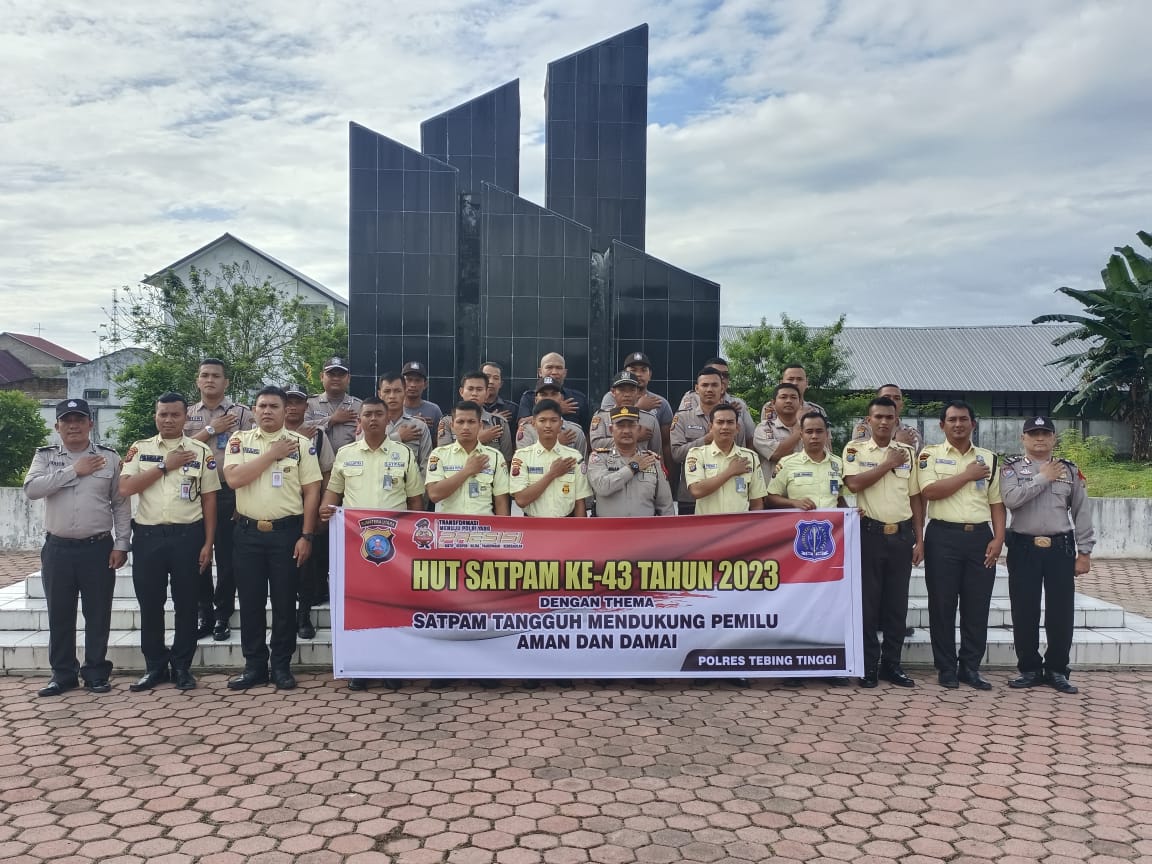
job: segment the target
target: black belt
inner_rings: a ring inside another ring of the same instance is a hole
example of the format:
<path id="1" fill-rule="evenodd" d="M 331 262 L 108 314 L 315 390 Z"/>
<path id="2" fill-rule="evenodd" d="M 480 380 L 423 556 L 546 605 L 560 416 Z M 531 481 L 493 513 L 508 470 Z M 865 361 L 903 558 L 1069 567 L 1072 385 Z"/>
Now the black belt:
<path id="1" fill-rule="evenodd" d="M 68 538 L 46 533 L 46 540 L 69 545 L 81 545 L 98 543 L 112 538 L 111 532 L 107 531 L 84 538 Z"/>
<path id="2" fill-rule="evenodd" d="M 987 522 L 973 523 L 964 523 L 944 521 L 937 519 L 932 519 L 929 526 L 937 526 L 942 529 L 953 531 L 974 532 L 980 530 L 990 530 Z"/>
<path id="3" fill-rule="evenodd" d="M 178 524 L 141 524 L 133 520 L 132 524 L 134 534 L 138 536 L 174 536 L 190 532 L 197 529 L 203 530 L 203 520 L 192 523 Z"/>
<path id="4" fill-rule="evenodd" d="M 895 523 L 886 523 L 867 517 L 861 517 L 861 526 L 864 531 L 871 533 L 875 533 L 887 535 L 895 535 L 903 531 L 908 531 L 912 529 L 914 520 L 910 519 Z"/>
<path id="5" fill-rule="evenodd" d="M 1009 531 L 1008 534 L 1010 538 L 1014 537 L 1027 544 L 1039 548 L 1052 548 L 1055 543 L 1071 543 L 1073 539 L 1073 532 L 1069 531 L 1051 535 L 1030 535 L 1014 531 Z"/>
<path id="6" fill-rule="evenodd" d="M 258 520 L 238 515 L 235 519 L 241 528 L 254 529 L 263 533 L 275 531 L 289 530 L 300 526 L 303 516 L 297 515 L 275 520 Z"/>

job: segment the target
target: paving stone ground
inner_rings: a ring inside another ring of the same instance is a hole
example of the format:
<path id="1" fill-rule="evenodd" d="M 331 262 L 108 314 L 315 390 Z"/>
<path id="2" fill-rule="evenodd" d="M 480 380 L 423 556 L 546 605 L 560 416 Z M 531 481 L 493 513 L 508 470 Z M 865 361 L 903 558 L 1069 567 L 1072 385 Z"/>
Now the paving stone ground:
<path id="1" fill-rule="evenodd" d="M 52 862 L 354 862 L 548 864 L 700 861 L 858 862 L 1107 864 L 1152 860 L 1152 672 L 1096 672 L 1076 675 L 1082 694 L 1065 697 L 1049 689 L 1010 691 L 1006 672 L 992 673 L 994 692 L 943 691 L 921 670 L 915 690 L 836 688 L 815 684 L 795 691 L 760 682 L 748 689 L 691 682 L 550 685 L 540 690 L 420 687 L 351 693 L 325 675 L 302 675 L 296 691 L 229 693 L 223 675 L 204 675 L 196 691 L 130 694 L 122 677 L 104 697 L 75 691 L 54 700 L 35 697 L 41 679 L 0 676 L 0 861 L 10 864 Z M 1134 590 L 1152 580 L 1152 564 L 1128 564 Z M 33 565 L 0 555 L 0 574 Z"/>

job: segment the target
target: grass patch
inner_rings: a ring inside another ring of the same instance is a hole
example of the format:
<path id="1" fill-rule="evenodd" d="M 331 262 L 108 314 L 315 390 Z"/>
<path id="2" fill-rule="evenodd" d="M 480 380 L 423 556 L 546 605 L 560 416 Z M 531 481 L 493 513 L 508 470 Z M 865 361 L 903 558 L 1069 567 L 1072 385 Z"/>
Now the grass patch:
<path id="1" fill-rule="evenodd" d="M 1088 495 L 1092 497 L 1152 498 L 1152 464 L 1146 463 L 1114 462 L 1109 464 L 1086 465 L 1080 468 L 1086 477 Z"/>

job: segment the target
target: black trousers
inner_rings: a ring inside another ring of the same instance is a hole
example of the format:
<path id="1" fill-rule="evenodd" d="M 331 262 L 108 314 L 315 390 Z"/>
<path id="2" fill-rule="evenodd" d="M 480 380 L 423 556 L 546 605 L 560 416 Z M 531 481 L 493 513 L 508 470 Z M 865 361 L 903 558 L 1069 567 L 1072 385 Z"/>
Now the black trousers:
<path id="1" fill-rule="evenodd" d="M 141 648 L 148 671 L 162 670 L 170 663 L 173 669 L 189 669 L 197 645 L 197 593 L 200 574 L 198 557 L 205 540 L 204 522 L 185 525 L 133 525 L 133 583 L 141 614 L 140 635 Z M 165 602 L 169 592 L 169 582 L 174 611 L 174 635 L 171 651 L 165 646 Z"/>
<path id="2" fill-rule="evenodd" d="M 1049 548 L 1036 547 L 1033 537 L 1009 531 L 1007 538 L 1007 560 L 1014 641 L 1019 672 L 1026 674 L 1043 672 L 1068 674 L 1074 625 L 1075 561 L 1075 544 L 1071 533 L 1053 538 Z M 1039 634 L 1042 593 L 1044 600 L 1044 622 L 1047 646 L 1043 661 L 1039 652 Z"/>
<path id="3" fill-rule="evenodd" d="M 875 531 L 861 529 L 861 544 L 862 606 L 865 669 L 869 671 L 877 669 L 878 664 L 899 665 L 904 641 L 908 608 L 908 596 L 915 536 L 911 524 L 896 533 L 888 535 Z M 877 631 L 883 631 L 883 643 L 877 637 Z"/>
<path id="4" fill-rule="evenodd" d="M 213 584 L 212 565 L 208 565 L 199 575 L 198 604 L 201 617 L 227 622 L 235 611 L 236 591 L 233 546 L 233 518 L 235 511 L 235 492 L 227 487 L 223 487 L 216 493 L 217 511 L 217 522 L 213 540 L 216 571 L 215 588 Z"/>
<path id="5" fill-rule="evenodd" d="M 328 595 L 329 572 L 329 532 L 317 532 L 312 545 L 312 553 L 305 565 L 300 568 L 299 611 L 309 611 Z"/>
<path id="6" fill-rule="evenodd" d="M 54 679 L 63 682 L 75 681 L 79 676 L 89 682 L 109 678 L 113 666 L 106 658 L 116 572 L 107 565 L 113 546 L 112 536 L 95 541 L 71 540 L 48 535 L 41 551 L 42 576 L 47 602 L 49 625 L 49 659 Z M 76 623 L 78 596 L 84 618 L 85 637 L 84 664 L 80 665 L 77 660 Z"/>
<path id="7" fill-rule="evenodd" d="M 995 567 L 987 568 L 983 564 L 987 547 L 992 538 L 991 527 L 980 523 L 971 531 L 956 530 L 933 519 L 926 530 L 925 547 L 925 573 L 928 595 L 931 640 L 935 667 L 941 671 L 954 671 L 959 667 L 970 672 L 978 672 L 986 651 L 988 614 L 995 578 Z M 960 647 L 957 653 L 954 631 L 958 607 L 960 618 Z"/>
<path id="8" fill-rule="evenodd" d="M 241 641 L 246 669 L 265 670 L 270 662 L 273 669 L 288 669 L 296 648 L 296 603 L 299 581 L 299 573 L 293 552 L 302 530 L 302 516 L 281 521 L 286 523 L 284 529 L 265 532 L 236 523 L 234 530 L 234 560 L 240 611 Z M 266 607 L 270 597 L 272 610 L 271 637 L 266 642 Z"/>

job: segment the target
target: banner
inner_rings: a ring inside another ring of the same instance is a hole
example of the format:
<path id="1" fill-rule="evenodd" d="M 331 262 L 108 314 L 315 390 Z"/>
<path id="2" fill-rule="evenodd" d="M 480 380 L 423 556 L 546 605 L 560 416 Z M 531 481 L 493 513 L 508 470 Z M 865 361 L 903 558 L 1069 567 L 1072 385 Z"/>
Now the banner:
<path id="1" fill-rule="evenodd" d="M 856 510 L 769 511 L 713 516 L 543 519 L 347 509 L 338 511 L 331 521 L 331 581 L 334 674 L 341 678 L 618 678 L 852 676 L 863 675 L 858 518 Z"/>

